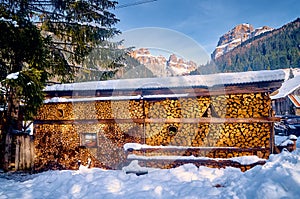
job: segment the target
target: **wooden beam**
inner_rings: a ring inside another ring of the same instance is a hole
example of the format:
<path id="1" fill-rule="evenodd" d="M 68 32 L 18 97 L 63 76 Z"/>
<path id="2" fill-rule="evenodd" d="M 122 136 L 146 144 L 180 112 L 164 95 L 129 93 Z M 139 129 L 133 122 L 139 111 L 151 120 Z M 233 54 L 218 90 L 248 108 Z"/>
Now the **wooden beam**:
<path id="1" fill-rule="evenodd" d="M 211 123 L 215 124 L 228 123 L 272 123 L 276 121 L 279 121 L 280 119 L 275 117 L 257 118 L 214 118 L 202 117 L 200 118 L 172 118 L 168 119 L 162 118 L 157 118 L 135 119 L 94 119 L 86 120 L 88 119 L 80 120 L 36 120 L 35 119 L 34 124 L 81 124 L 110 123 L 137 123 L 141 124 L 146 123 L 184 123 L 196 124 Z"/>
<path id="2" fill-rule="evenodd" d="M 279 121 L 280 119 L 275 117 L 255 118 L 214 118 L 202 117 L 200 118 L 172 118 L 168 119 L 162 118 L 147 118 L 145 119 L 145 123 L 193 123 L 191 124 L 196 123 L 272 123 L 276 121 Z"/>
<path id="3" fill-rule="evenodd" d="M 147 153 L 149 153 L 157 151 L 163 152 L 178 151 L 196 151 L 194 152 L 201 151 L 206 151 L 204 152 L 211 151 L 224 151 L 222 150 L 233 152 L 249 152 L 266 151 L 270 151 L 270 148 L 264 148 L 260 147 L 252 148 L 247 148 L 229 147 L 185 147 L 179 146 L 181 147 L 172 146 L 174 147 L 170 146 L 165 147 L 163 146 L 152 146 L 148 148 L 146 147 L 144 147 L 140 149 L 128 149 L 127 152 L 131 153 L 135 151 L 139 151 Z"/>

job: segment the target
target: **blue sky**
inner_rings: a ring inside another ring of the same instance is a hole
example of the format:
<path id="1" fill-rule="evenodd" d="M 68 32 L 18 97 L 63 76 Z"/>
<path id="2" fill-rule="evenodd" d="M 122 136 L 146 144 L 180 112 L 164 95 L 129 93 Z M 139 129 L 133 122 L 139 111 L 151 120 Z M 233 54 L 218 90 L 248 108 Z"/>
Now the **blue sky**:
<path id="1" fill-rule="evenodd" d="M 216 46 L 220 36 L 228 31 L 238 24 L 244 23 L 248 23 L 252 25 L 256 28 L 266 25 L 274 28 L 278 28 L 285 24 L 294 20 L 300 16 L 300 0 L 158 0 L 156 1 L 127 7 L 119 8 L 113 11 L 120 20 L 116 27 L 123 32 L 129 31 L 137 28 L 154 27 L 162 28 L 176 31 L 189 37 L 200 45 L 210 54 Z M 143 1 L 141 0 L 119 0 L 119 5 L 123 5 Z"/>

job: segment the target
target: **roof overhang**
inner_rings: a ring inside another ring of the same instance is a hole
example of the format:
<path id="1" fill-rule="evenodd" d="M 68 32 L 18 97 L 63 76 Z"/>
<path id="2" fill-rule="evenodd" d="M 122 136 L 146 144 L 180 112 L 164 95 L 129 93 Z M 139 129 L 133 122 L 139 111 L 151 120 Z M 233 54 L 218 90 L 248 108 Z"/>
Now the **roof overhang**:
<path id="1" fill-rule="evenodd" d="M 288 97 L 294 105 L 296 108 L 300 108 L 300 96 L 291 94 L 289 95 L 288 96 Z"/>
<path id="2" fill-rule="evenodd" d="M 45 91 L 47 98 L 58 97 L 74 98 L 91 97 L 131 96 L 139 96 L 151 98 L 159 97 L 169 95 L 177 96 L 184 95 L 185 97 L 194 96 L 206 96 L 227 94 L 244 93 L 272 92 L 279 88 L 284 80 L 285 75 L 282 70 L 275 70 L 273 71 L 256 71 L 236 73 L 224 73 L 209 75 L 182 76 L 174 77 L 152 78 L 124 79 L 102 81 L 65 84 L 59 84 L 46 87 Z"/>

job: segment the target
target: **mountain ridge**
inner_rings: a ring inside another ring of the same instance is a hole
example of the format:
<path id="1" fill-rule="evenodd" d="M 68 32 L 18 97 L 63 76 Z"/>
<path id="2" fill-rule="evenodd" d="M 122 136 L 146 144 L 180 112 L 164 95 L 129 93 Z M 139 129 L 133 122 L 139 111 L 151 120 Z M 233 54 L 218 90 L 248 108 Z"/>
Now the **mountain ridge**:
<path id="1" fill-rule="evenodd" d="M 198 65 L 194 62 L 189 60 L 185 60 L 177 55 L 173 54 L 170 54 L 168 58 L 165 57 L 161 55 L 156 56 L 151 54 L 150 50 L 146 48 L 140 48 L 130 52 L 130 56 L 138 61 L 143 65 L 149 69 L 155 76 L 160 77 L 170 76 L 187 75 L 192 71 L 196 69 Z"/>
<path id="2" fill-rule="evenodd" d="M 239 45 L 247 40 L 257 36 L 263 33 L 268 32 L 273 30 L 275 29 L 267 26 L 265 26 L 258 28 L 254 28 L 251 24 L 245 23 L 237 25 L 232 29 L 230 30 L 219 38 L 219 40 L 217 46 L 211 55 L 212 59 L 216 59 L 221 56 L 232 50 Z"/>
<path id="3" fill-rule="evenodd" d="M 268 32 L 264 32 L 244 41 L 230 51 L 215 59 L 212 58 L 209 63 L 199 66 L 196 70 L 191 72 L 190 75 L 205 74 L 210 74 L 214 73 L 254 71 L 261 70 L 270 70 L 290 68 L 300 68 L 300 18 L 298 18 L 293 21 L 286 24 L 281 27 Z"/>

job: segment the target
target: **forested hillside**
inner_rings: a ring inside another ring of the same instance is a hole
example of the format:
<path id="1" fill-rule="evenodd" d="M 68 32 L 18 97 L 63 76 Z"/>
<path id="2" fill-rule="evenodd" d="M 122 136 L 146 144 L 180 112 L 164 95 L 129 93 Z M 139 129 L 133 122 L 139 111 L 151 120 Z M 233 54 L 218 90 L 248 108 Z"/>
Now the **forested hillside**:
<path id="1" fill-rule="evenodd" d="M 300 68 L 300 18 L 298 18 L 292 22 L 287 24 L 280 28 L 269 32 L 264 33 L 260 35 L 247 40 L 239 45 L 229 52 L 213 60 L 209 63 L 203 66 L 200 66 L 198 70 L 191 73 L 192 74 L 204 74 L 218 72 L 233 72 L 265 70 L 273 69 L 288 68 Z"/>
<path id="2" fill-rule="evenodd" d="M 300 17 L 294 21 L 278 29 L 271 31 L 248 40 L 237 47 L 230 52 L 218 58 L 214 61 L 220 71 L 224 72 L 235 71 L 244 71 L 255 70 L 274 69 L 285 68 L 294 67 L 292 68 L 300 67 Z"/>

